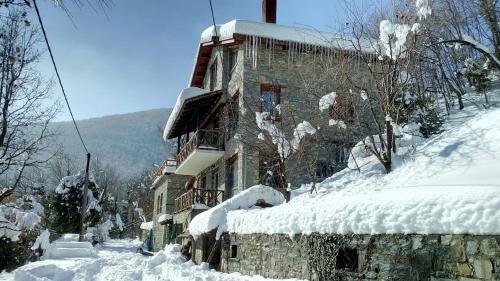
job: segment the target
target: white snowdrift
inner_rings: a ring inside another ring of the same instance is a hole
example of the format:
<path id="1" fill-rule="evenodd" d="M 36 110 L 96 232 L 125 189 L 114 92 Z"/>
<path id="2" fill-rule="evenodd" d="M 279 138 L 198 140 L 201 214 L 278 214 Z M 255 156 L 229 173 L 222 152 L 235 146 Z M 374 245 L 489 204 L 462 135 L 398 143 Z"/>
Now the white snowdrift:
<path id="1" fill-rule="evenodd" d="M 252 276 L 246 276 L 239 273 L 223 273 L 212 270 L 208 270 L 208 264 L 204 263 L 200 265 L 196 265 L 189 261 L 187 263 L 180 253 L 180 245 L 167 245 L 164 251 L 160 251 L 148 261 L 147 266 L 151 272 L 155 272 L 154 280 L 168 280 L 183 281 L 202 280 L 225 281 L 255 281 L 276 280 L 278 279 L 269 279 L 258 275 Z M 296 279 L 279 279 L 283 281 L 287 280 L 290 281 L 294 280 L 299 281 Z"/>
<path id="2" fill-rule="evenodd" d="M 282 204 L 285 200 L 283 194 L 276 190 L 270 187 L 261 185 L 257 185 L 247 189 L 218 205 L 194 217 L 190 223 L 189 228 L 190 234 L 196 237 L 208 232 L 217 228 L 216 238 L 218 239 L 220 235 L 227 230 L 227 226 L 226 219 L 228 212 L 235 210 L 252 208 L 257 209 L 262 209 L 254 206 L 258 200 L 263 199 L 267 204 L 277 205 Z"/>
<path id="3" fill-rule="evenodd" d="M 170 115 L 169 116 L 167 123 L 164 130 L 163 137 L 166 142 L 169 133 L 172 128 L 177 117 L 183 105 L 185 100 L 191 98 L 205 94 L 209 92 L 208 90 L 195 87 L 188 87 L 190 88 L 183 89 L 179 95 L 175 105 Z"/>
<path id="4" fill-rule="evenodd" d="M 498 172 L 500 165 L 500 109 L 494 109 L 460 120 L 455 120 L 454 125 L 447 125 L 445 133 L 424 141 L 418 138 L 404 138 L 401 143 L 406 143 L 404 147 L 399 147 L 400 154 L 395 156 L 395 167 L 392 173 L 384 175 L 382 166 L 372 157 L 367 155 L 358 159 L 358 163 L 361 167 L 361 173 L 353 169 L 346 169 L 319 184 L 317 193 L 309 194 L 309 186 L 297 191 L 298 195 L 288 203 L 265 209 L 239 210 L 228 212 L 225 229 L 230 232 L 243 233 L 276 233 L 293 234 L 318 232 L 323 233 L 346 233 L 369 234 L 395 233 L 446 234 L 500 234 L 500 177 Z"/>
<path id="5" fill-rule="evenodd" d="M 119 280 L 191 281 L 195 280 L 226 281 L 269 281 L 278 279 L 270 279 L 259 276 L 247 276 L 237 273 L 230 274 L 209 270 L 206 264 L 194 265 L 191 261 L 187 262 L 181 255 L 179 245 L 167 245 L 165 250 L 157 253 L 152 257 L 148 257 L 134 253 L 137 245 L 134 241 L 122 240 L 109 240 L 100 248 L 96 258 L 80 258 L 47 260 L 30 263 L 17 269 L 12 273 L 0 273 L 0 280 L 32 281 L 37 280 L 65 281 L 72 280 L 94 280 L 98 281 Z M 290 281 L 297 279 L 288 279 Z"/>

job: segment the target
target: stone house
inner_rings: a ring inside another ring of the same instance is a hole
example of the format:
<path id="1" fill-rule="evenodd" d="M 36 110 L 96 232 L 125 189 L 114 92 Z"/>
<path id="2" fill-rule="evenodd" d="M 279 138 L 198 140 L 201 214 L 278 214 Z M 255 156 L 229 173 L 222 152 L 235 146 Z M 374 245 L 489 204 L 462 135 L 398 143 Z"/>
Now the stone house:
<path id="1" fill-rule="evenodd" d="M 231 197 L 244 189 L 257 184 L 265 184 L 274 187 L 285 193 L 286 185 L 299 186 L 313 180 L 318 181 L 345 167 L 351 146 L 360 136 L 348 135 L 341 128 L 328 125 L 328 115 L 320 117 L 318 106 L 319 99 L 328 92 L 347 90 L 324 70 L 343 66 L 359 68 L 361 56 L 350 47 L 350 41 L 336 35 L 275 24 L 276 12 L 276 1 L 263 1 L 263 22 L 236 20 L 216 27 L 209 27 L 202 34 L 189 87 L 181 92 L 165 127 L 164 138 L 177 141 L 176 167 L 174 174 L 160 172 L 153 187 L 155 191 L 155 235 L 158 249 L 173 239 L 157 221 L 160 215 L 167 214 L 172 215 L 171 226 L 182 240 L 186 253 L 196 262 L 218 263 L 220 247 L 210 234 L 195 241 L 191 240 L 187 227 L 193 217 Z M 280 165 L 273 157 L 282 153 L 280 144 L 274 141 L 269 147 L 259 133 L 257 116 L 281 129 L 284 139 L 294 137 L 294 128 L 303 121 L 316 121 L 315 126 L 323 128 L 322 135 L 304 137 L 313 139 L 300 147 L 300 153 L 289 153 L 286 160 L 286 171 L 275 168 Z M 343 107 L 353 109 L 344 111 L 352 115 L 355 105 L 350 104 Z M 376 61 L 376 55 L 367 53 L 366 58 Z M 351 79 L 363 79 L 362 75 Z"/>

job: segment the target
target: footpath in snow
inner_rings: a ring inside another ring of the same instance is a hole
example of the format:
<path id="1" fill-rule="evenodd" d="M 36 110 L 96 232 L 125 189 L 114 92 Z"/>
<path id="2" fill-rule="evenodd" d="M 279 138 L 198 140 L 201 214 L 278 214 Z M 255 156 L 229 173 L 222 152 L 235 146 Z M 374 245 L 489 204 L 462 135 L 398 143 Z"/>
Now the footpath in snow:
<path id="1" fill-rule="evenodd" d="M 31 263 L 19 268 L 11 273 L 0 273 L 0 280 L 17 281 L 45 281 L 50 280 L 54 281 L 89 280 L 117 280 L 124 281 L 141 280 L 191 281 L 256 281 L 277 280 L 264 278 L 260 276 L 245 276 L 237 273 L 227 274 L 208 269 L 207 264 L 195 265 L 190 261 L 186 262 L 180 253 L 180 245 L 168 245 L 165 250 L 157 253 L 152 257 L 148 257 L 135 253 L 138 243 L 130 240 L 112 240 L 107 242 L 98 250 L 96 258 L 78 258 L 50 259 Z M 286 279 L 290 281 L 297 279 Z"/>

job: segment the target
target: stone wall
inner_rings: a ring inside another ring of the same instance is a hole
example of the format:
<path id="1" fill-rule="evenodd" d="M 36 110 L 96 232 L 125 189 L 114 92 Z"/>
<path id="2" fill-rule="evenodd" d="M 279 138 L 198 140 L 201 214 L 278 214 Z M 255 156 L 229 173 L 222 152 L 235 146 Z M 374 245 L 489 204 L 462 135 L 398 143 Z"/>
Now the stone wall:
<path id="1" fill-rule="evenodd" d="M 300 122 L 307 121 L 317 128 L 322 128 L 314 135 L 314 141 L 308 142 L 301 152 L 293 154 L 286 163 L 286 175 L 288 182 L 295 186 L 319 180 L 311 171 L 318 160 L 332 164 L 335 160 L 336 150 L 335 143 L 353 143 L 359 140 L 361 136 L 355 136 L 350 132 L 328 124 L 330 118 L 327 111 L 320 113 L 318 105 L 320 98 L 330 92 L 337 92 L 338 96 L 348 95 L 348 90 L 335 69 L 342 65 L 354 65 L 354 62 L 342 61 L 338 58 L 328 61 L 313 52 L 306 52 L 291 59 L 286 46 L 276 45 L 271 54 L 265 44 L 261 44 L 257 51 L 257 62 L 254 66 L 253 56 L 246 56 L 240 61 L 244 66 L 240 77 L 233 75 L 232 79 L 242 82 L 239 91 L 242 96 L 242 102 L 245 109 L 241 114 L 240 118 L 241 138 L 245 140 L 243 148 L 244 155 L 250 159 L 245 167 L 247 182 L 257 183 L 260 181 L 259 174 L 254 172 L 259 170 L 259 154 L 257 144 L 269 149 L 269 144 L 259 140 L 256 132 L 260 131 L 256 125 L 254 112 L 261 112 L 261 85 L 269 85 L 280 86 L 280 112 L 281 120 L 276 124 L 290 140 L 293 136 L 293 131 Z M 355 81 L 364 79 L 365 75 L 360 77 L 349 77 Z M 247 49 L 243 43 L 240 48 Z"/>
<path id="2" fill-rule="evenodd" d="M 154 244 L 154 250 L 157 251 L 163 249 L 166 244 L 170 243 L 172 233 L 168 233 L 172 228 L 165 225 L 160 225 L 158 222 L 159 217 L 163 214 L 167 214 L 174 215 L 174 200 L 181 195 L 184 190 L 184 186 L 187 178 L 186 176 L 171 174 L 173 175 L 163 175 L 154 186 L 154 201 L 153 220 Z M 163 205 L 160 211 L 159 207 L 158 199 L 163 193 Z"/>
<path id="3" fill-rule="evenodd" d="M 225 272 L 238 272 L 251 275 L 258 274 L 265 277 L 280 278 L 297 278 L 313 280 L 394 280 L 473 281 L 500 280 L 500 236 L 454 235 L 323 235 L 316 234 L 308 235 L 298 235 L 292 238 L 286 235 L 276 235 L 254 234 L 250 235 L 226 234 L 223 238 L 222 249 L 221 270 Z"/>

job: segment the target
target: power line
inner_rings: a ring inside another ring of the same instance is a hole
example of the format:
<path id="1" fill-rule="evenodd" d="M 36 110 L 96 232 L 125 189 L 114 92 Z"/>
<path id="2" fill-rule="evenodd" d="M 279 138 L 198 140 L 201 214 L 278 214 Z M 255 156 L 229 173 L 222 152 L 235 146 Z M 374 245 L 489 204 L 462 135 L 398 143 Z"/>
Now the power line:
<path id="1" fill-rule="evenodd" d="M 61 89 L 67 106 L 72 119 L 72 121 L 85 151 L 89 154 L 89 152 L 85 144 L 79 129 L 77 125 L 72 111 L 66 94 L 59 73 L 51 48 L 45 29 L 42 20 L 37 4 L 36 0 L 33 0 L 34 5 L 40 26 L 48 49 L 55 72 Z"/>

